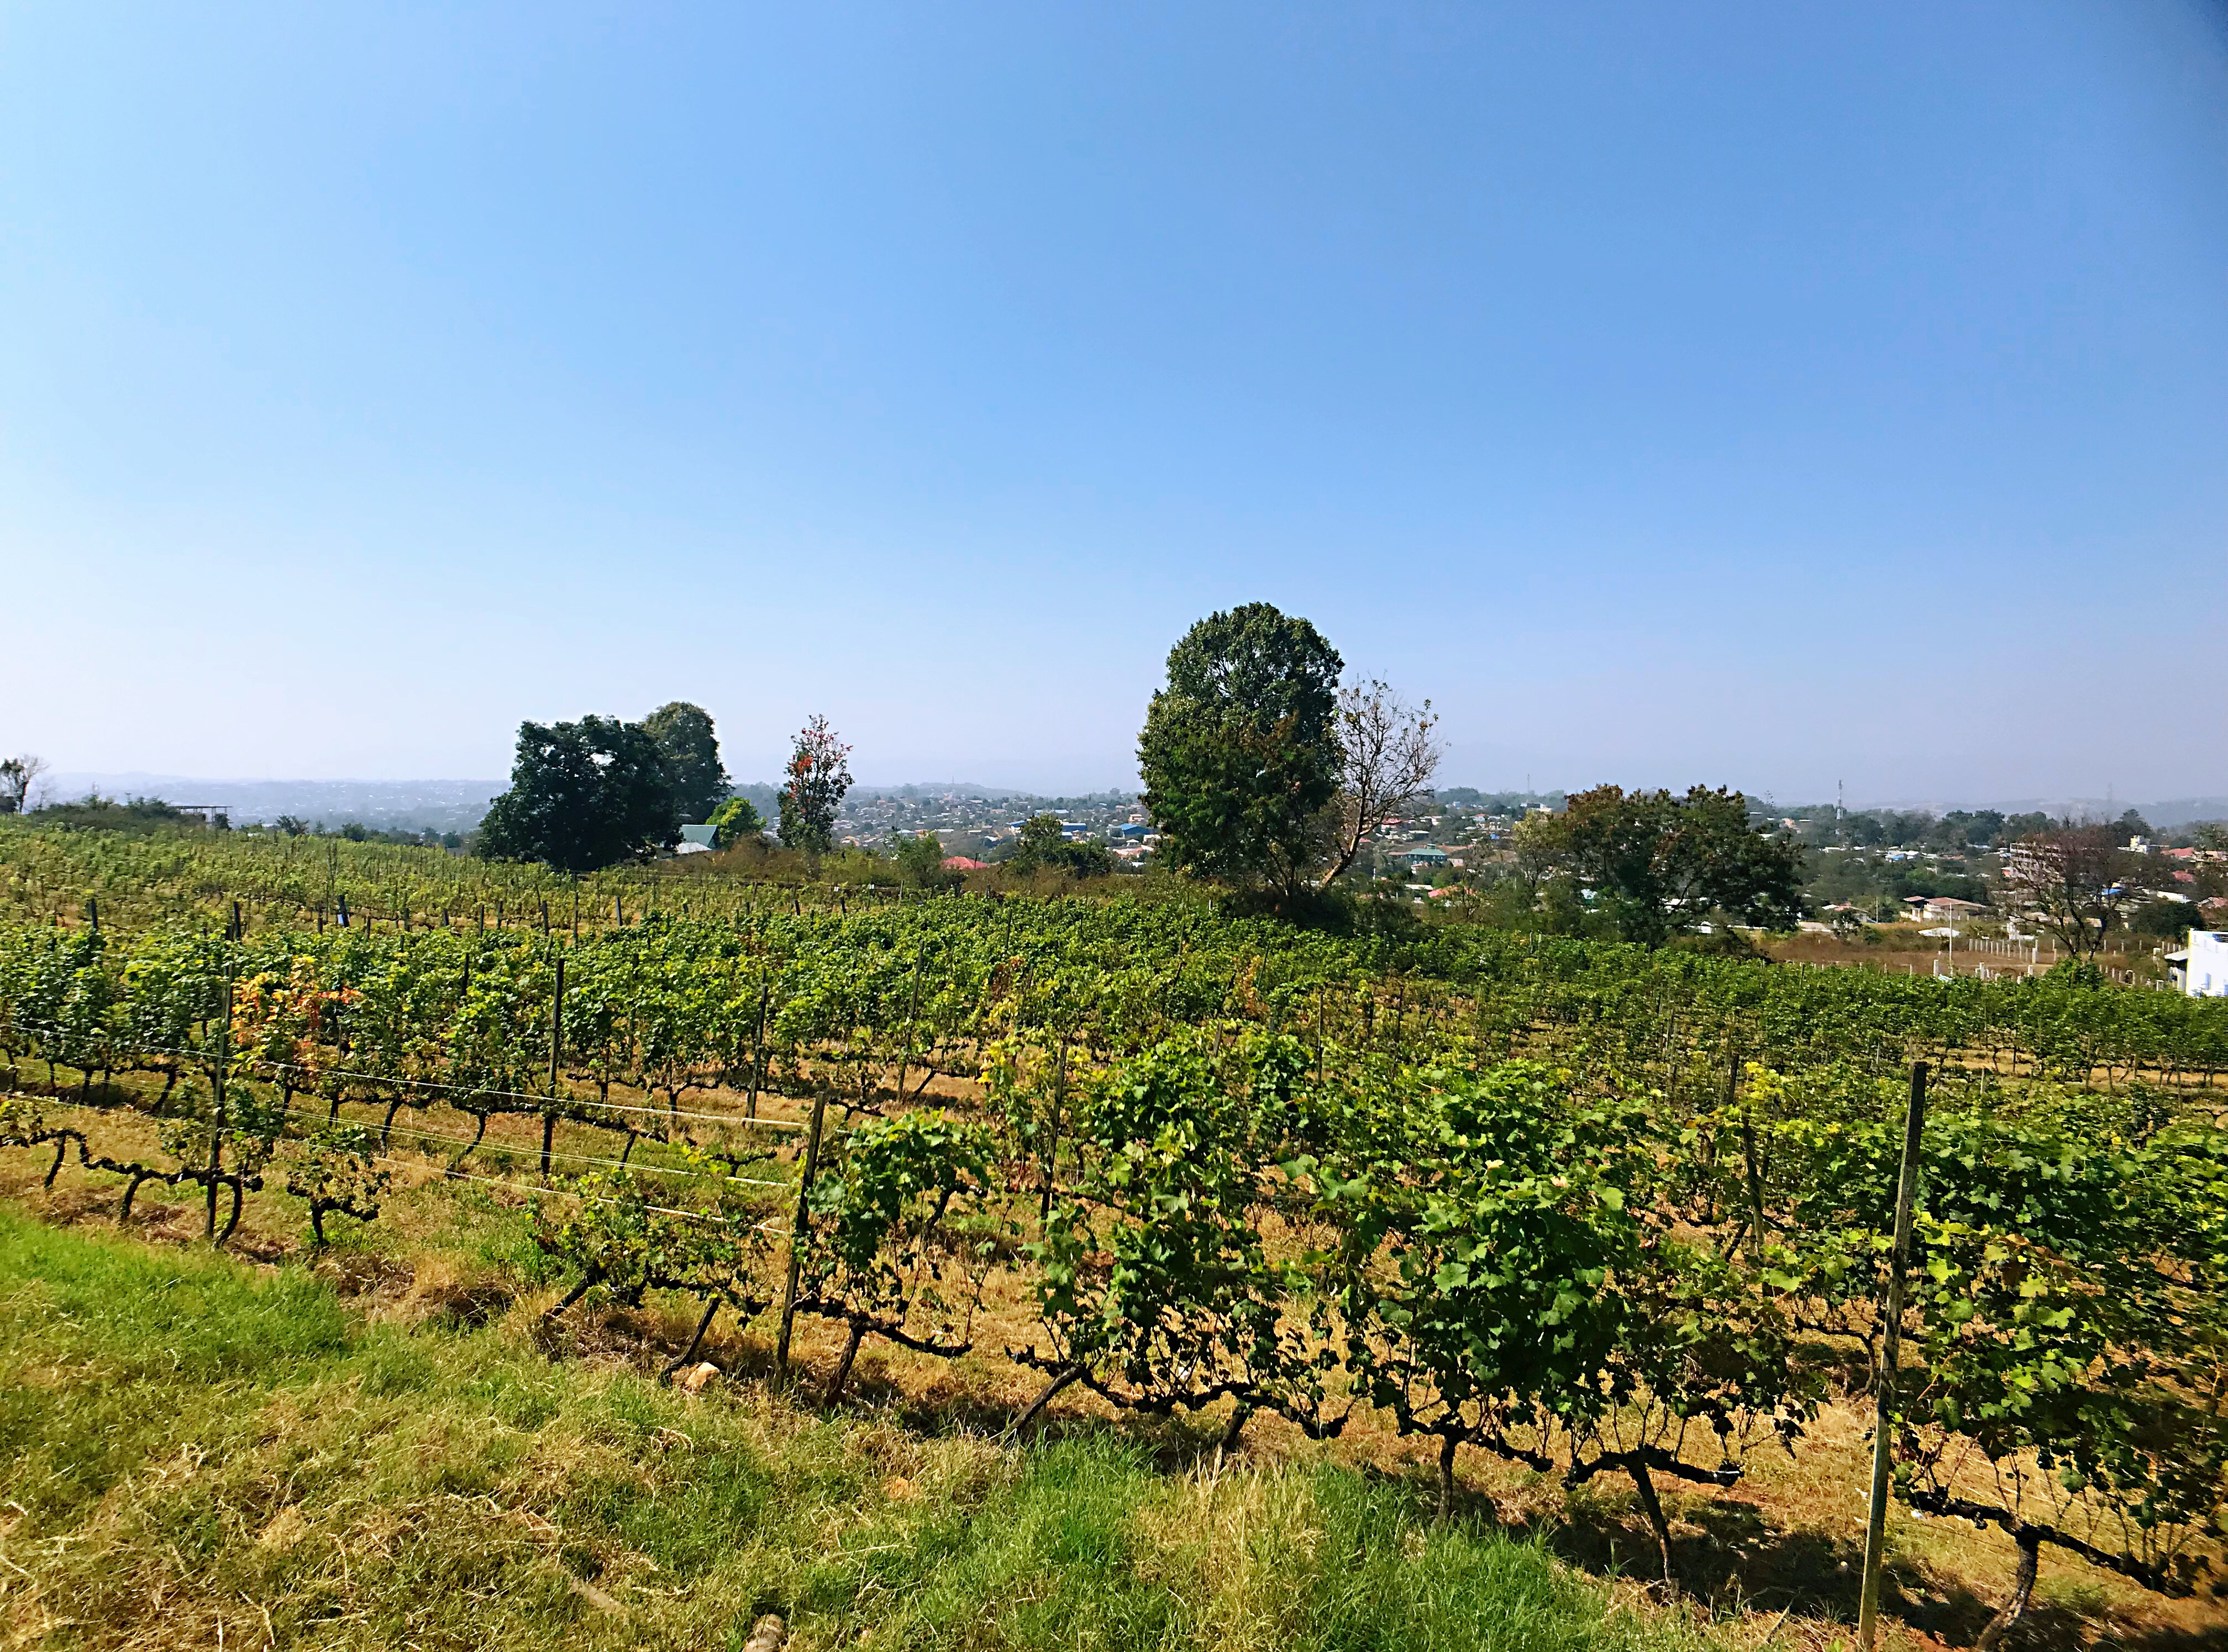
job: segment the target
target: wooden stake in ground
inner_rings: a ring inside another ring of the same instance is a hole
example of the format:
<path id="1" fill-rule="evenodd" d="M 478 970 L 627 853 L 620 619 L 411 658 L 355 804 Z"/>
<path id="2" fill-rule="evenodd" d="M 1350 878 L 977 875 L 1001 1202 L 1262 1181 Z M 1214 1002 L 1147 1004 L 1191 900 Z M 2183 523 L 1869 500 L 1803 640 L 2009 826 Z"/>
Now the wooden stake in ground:
<path id="1" fill-rule="evenodd" d="M 214 1243 L 216 1236 L 217 1190 L 225 1117 L 233 1015 L 233 964 L 228 949 L 224 984 L 223 1017 L 213 1074 L 213 1115 L 208 1171 L 205 1236 Z"/>
<path id="2" fill-rule="evenodd" d="M 800 1245 L 806 1233 L 809 1194 L 816 1169 L 827 1098 L 824 1092 L 815 1099 L 791 1233 L 776 1361 L 777 1377 L 786 1375 L 801 1264 Z"/>
<path id="3" fill-rule="evenodd" d="M 561 955 L 555 959 L 552 1007 L 550 1066 L 548 1079 L 550 1105 L 545 1110 L 540 1167 L 541 1178 L 546 1184 L 550 1173 L 554 1125 L 556 1121 L 562 1031 L 562 1005 L 564 992 L 564 960 Z"/>
<path id="4" fill-rule="evenodd" d="M 1751 1101 L 1741 1115 L 1746 1189 L 1750 1203 L 1747 1252 L 1751 1269 L 1762 1269 L 1764 1220 L 1760 1173 Z M 1741 1068 L 1741 1055 L 1737 1046 L 1730 1058 L 1726 1096 L 1728 1111 L 1736 1098 Z"/>
<path id="5" fill-rule="evenodd" d="M 911 1058 L 922 969 L 925 965 L 926 946 L 924 943 L 917 951 L 915 969 L 912 974 L 905 1030 L 905 1040 L 898 1072 L 895 1098 L 896 1105 L 902 1108 L 906 1099 L 906 1088 Z"/>
<path id="6" fill-rule="evenodd" d="M 1912 1216 L 1924 1111 L 1927 1066 L 1924 1061 L 1912 1064 L 1884 1318 L 1880 1368 L 1877 1376 L 1874 1450 L 1857 1640 L 1860 1652 L 1871 1652 L 1876 1642 L 1878 1606 L 1883 1564 L 1894 1407 L 1892 1391 L 1896 1373 L 1905 1272 L 1909 1258 Z"/>
<path id="7" fill-rule="evenodd" d="M 770 985 L 762 980 L 753 1035 L 750 1083 L 746 1102 L 746 1117 L 755 1119 L 758 1116 L 759 1098 L 764 1074 L 764 1041 Z"/>

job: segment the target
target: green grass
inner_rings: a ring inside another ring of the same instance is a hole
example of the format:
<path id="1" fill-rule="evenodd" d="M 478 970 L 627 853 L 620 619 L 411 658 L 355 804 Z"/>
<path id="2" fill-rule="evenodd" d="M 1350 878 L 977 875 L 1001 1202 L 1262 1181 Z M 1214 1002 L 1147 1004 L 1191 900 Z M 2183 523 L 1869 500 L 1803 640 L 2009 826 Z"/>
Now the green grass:
<path id="1" fill-rule="evenodd" d="M 822 1418 L 746 1385 L 688 1398 L 610 1367 L 554 1362 L 535 1346 L 523 1312 L 482 1330 L 369 1324 L 311 1275 L 42 1226 L 0 1207 L 0 1621 L 10 1642 L 57 1648 L 215 1644 L 246 1647 L 734 1648 L 763 1610 L 790 1617 L 798 1648 L 1273 1648 L 1284 1652 L 1485 1648 L 1539 1652 L 1669 1649 L 1693 1640 L 1677 1620 L 1612 1610 L 1606 1591 L 1533 1546 L 1470 1525 L 1433 1530 L 1410 1488 L 1323 1466 L 1168 1476 L 1111 1431 L 1021 1451 L 966 1433 L 923 1437 L 870 1411 Z"/>

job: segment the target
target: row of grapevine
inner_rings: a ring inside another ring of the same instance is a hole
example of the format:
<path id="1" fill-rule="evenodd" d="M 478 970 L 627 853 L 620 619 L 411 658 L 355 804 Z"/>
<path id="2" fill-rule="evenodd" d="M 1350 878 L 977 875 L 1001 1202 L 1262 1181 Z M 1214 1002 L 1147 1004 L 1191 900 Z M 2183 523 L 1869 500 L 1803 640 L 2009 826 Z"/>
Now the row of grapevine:
<path id="1" fill-rule="evenodd" d="M 892 898 L 893 891 L 839 890 L 829 884 L 771 884 L 704 873 L 683 861 L 661 866 L 622 866 L 582 876 L 558 874 L 541 865 L 480 861 L 428 847 L 323 837 L 288 837 L 245 833 L 124 833 L 53 829 L 0 818 L 0 912 L 14 921 L 104 921 L 133 927 L 205 916 L 226 919 L 236 905 L 250 927 L 338 925 L 398 928 L 560 929 L 573 934 L 624 925 L 652 910 L 720 918 L 757 908 L 848 907 L 855 901 Z M 875 863 L 861 855 L 862 874 Z"/>
<path id="2" fill-rule="evenodd" d="M 1899 1398 L 1898 1484 L 1914 1508 L 2001 1524 L 2028 1554 L 2057 1544 L 2160 1589 L 2191 1588 L 2223 1517 L 2222 1270 L 2228 1259 L 2228 1164 L 2207 1112 L 2224 1032 L 2221 1007 L 2083 983 L 1935 983 L 1432 929 L 1391 939 L 1314 935 L 1173 903 L 951 900 L 825 911 L 742 907 L 724 919 L 665 918 L 583 937 L 475 928 L 387 932 L 22 926 L 0 931 L 0 1052 L 38 1096 L 13 1102 L 6 1137 L 99 1169 L 246 1191 L 278 1156 L 315 1217 L 363 1209 L 413 1142 L 458 1175 L 503 1114 L 541 1123 L 541 1233 L 583 1294 L 682 1290 L 750 1318 L 778 1302 L 844 1328 L 835 1392 L 875 1339 L 940 1355 L 970 1350 L 989 1277 L 1019 1268 L 1038 1330 L 1007 1352 L 1044 1381 L 1153 1415 L 1227 1406 L 1228 1438 L 1262 1413 L 1330 1436 L 1361 1407 L 1436 1446 L 1448 1496 L 1459 1450 L 1481 1449 L 1576 1482 L 1610 1471 L 1629 1477 L 1669 1555 L 1661 1481 L 1729 1482 L 1759 1444 L 1796 1448 L 1828 1390 L 1869 1380 L 1905 1062 L 1939 1066 L 1917 1227 L 1917 1290 L 1904 1329 L 1919 1368 Z M 121 1106 L 153 1113 L 172 1152 L 140 1163 L 93 1147 L 86 1116 Z M 797 1206 L 805 1107 L 829 1116 L 822 1173 Z"/>
<path id="3" fill-rule="evenodd" d="M 1098 1066 L 1183 1027 L 1232 1020 L 1417 1061 L 1457 1047 L 1495 1054 L 1546 1053 L 1577 1040 L 1608 1049 L 1664 1086 L 1710 1085 L 1737 1059 L 1803 1069 L 1855 1060 L 1892 1067 L 1911 1058 L 2061 1084 L 2206 1093 L 2228 1063 L 2228 1003 L 2063 980 L 1948 981 L 1727 961 L 1601 944 L 1522 941 L 1486 932 L 1426 929 L 1398 939 L 1335 937 L 1217 917 L 1196 906 L 1113 900 L 989 901 L 956 898 L 847 911 L 751 910 L 721 920 L 663 917 L 582 937 L 512 931 L 250 930 L 232 943 L 191 926 L 0 925 L 0 1055 L 48 1055 L 77 1067 L 122 1072 L 206 1037 L 208 1015 L 193 1007 L 220 951 L 231 979 L 262 981 L 270 1021 L 257 1035 L 291 1045 L 307 1089 L 329 1073 L 493 1093 L 546 1090 L 555 1028 L 565 1092 L 650 1092 L 675 1111 L 690 1093 L 714 1088 L 836 1098 L 869 1110 L 906 1094 L 966 1094 L 991 1043 L 1018 1039 L 1066 1063 Z"/>
<path id="4" fill-rule="evenodd" d="M 1796 1450 L 1833 1385 L 1869 1367 L 1891 1214 L 1899 1086 L 1847 1064 L 1803 1073 L 1748 1064 L 1732 1098 L 1682 1107 L 1599 1045 L 1572 1046 L 1563 1063 L 1460 1056 L 1422 1065 L 1242 1023 L 1179 1029 L 1087 1078 L 997 1051 L 981 1109 L 906 1108 L 832 1124 L 791 1244 L 789 1223 L 801 1149 L 721 1152 L 677 1138 L 654 1161 L 552 1175 L 536 1233 L 573 1276 L 561 1310 L 593 1290 L 623 1304 L 674 1290 L 745 1321 L 781 1303 L 843 1329 L 830 1398 L 874 1340 L 945 1357 L 967 1352 L 991 1275 L 1018 1270 L 1038 1332 L 1004 1353 L 1044 1377 L 1043 1399 L 1078 1384 L 1116 1407 L 1162 1416 L 1227 1405 L 1226 1445 L 1254 1415 L 1277 1414 L 1316 1437 L 1338 1435 L 1364 1409 L 1435 1446 L 1448 1501 L 1459 1450 L 1476 1448 L 1577 1484 L 1608 1471 L 1628 1477 L 1670 1561 L 1661 1482 L 1732 1483 L 1759 1446 Z M 1928 1134 L 1906 1340 L 1917 1354 L 1898 1409 L 1898 1489 L 1914 1508 L 2002 1524 L 2029 1553 L 2053 1544 L 2168 1592 L 2196 1587 L 2228 1503 L 2228 1435 L 2217 1367 L 2228 1328 L 2228 1151 L 2211 1128 L 2158 1121 L 2128 1098 L 2020 1088 L 1969 1072 L 1945 1078 Z M 253 1174 L 286 1133 L 277 1083 L 243 1070 L 233 1083 L 227 1174 Z M 353 1150 L 358 1172 L 391 1162 L 370 1120 L 312 1121 L 290 1184 L 307 1197 L 312 1156 Z M 192 1170 L 208 1118 L 200 1073 L 144 1103 L 184 1129 L 177 1171 Z M 58 1081 L 43 1117 L 15 1102 L 7 1140 L 50 1142 L 73 1086 Z"/>

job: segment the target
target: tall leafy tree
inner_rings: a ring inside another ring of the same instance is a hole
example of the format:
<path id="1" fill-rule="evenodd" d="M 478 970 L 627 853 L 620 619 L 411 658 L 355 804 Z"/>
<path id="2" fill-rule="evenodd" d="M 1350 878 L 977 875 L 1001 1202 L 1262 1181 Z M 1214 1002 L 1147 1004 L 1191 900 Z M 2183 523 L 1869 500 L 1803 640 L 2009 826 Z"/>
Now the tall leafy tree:
<path id="1" fill-rule="evenodd" d="M 646 717 L 642 727 L 654 740 L 667 765 L 683 821 L 707 822 L 728 795 L 731 782 L 721 762 L 714 720 L 703 708 L 690 702 L 673 701 L 661 707 Z"/>
<path id="2" fill-rule="evenodd" d="M 1343 761 L 1336 691 L 1343 660 L 1310 623 L 1256 602 L 1212 615 L 1195 624 L 1168 656 L 1167 684 L 1152 700 L 1137 746 L 1146 805 L 1160 826 L 1167 863 L 1197 874 L 1264 882 L 1286 897 L 1301 891 L 1320 836 L 1318 816 L 1339 790 Z"/>
<path id="3" fill-rule="evenodd" d="M 541 861 L 561 871 L 585 872 L 648 855 L 678 841 L 681 816 L 667 765 L 654 740 L 642 726 L 592 715 L 573 722 L 521 724 L 510 790 L 494 800 L 481 826 L 480 853 L 489 859 Z"/>
<path id="4" fill-rule="evenodd" d="M 1608 914 L 1623 938 L 1655 947 L 1718 911 L 1735 921 L 1791 927 L 1800 914 L 1801 848 L 1791 842 L 1764 836 L 1752 828 L 1743 793 L 1693 786 L 1681 797 L 1665 791 L 1627 792 L 1616 785 L 1604 785 L 1569 797 L 1565 812 L 1548 823 L 1531 826 L 1535 837 L 1549 837 L 1559 869 L 1595 891 L 1598 909 Z"/>
<path id="5" fill-rule="evenodd" d="M 832 847 L 835 823 L 842 801 L 854 782 L 847 763 L 850 747 L 842 742 L 823 715 L 814 715 L 797 735 L 779 801 L 779 833 L 784 843 L 810 855 L 823 855 Z"/>

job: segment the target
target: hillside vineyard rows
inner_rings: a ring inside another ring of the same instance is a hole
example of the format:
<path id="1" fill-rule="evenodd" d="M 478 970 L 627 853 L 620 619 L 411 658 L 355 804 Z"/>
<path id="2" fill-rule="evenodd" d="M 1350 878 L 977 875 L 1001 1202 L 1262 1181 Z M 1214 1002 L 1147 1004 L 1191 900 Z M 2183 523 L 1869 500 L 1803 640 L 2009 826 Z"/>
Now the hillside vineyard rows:
<path id="1" fill-rule="evenodd" d="M 149 1181 L 200 1189 L 220 1240 L 250 1196 L 291 1197 L 321 1242 L 377 1213 L 398 1177 L 477 1177 L 532 1201 L 535 1237 L 573 1303 L 676 1291 L 780 1338 L 804 1315 L 843 1333 L 829 1400 L 877 1340 L 935 1356 L 972 1350 L 994 1280 L 1029 1303 L 1031 1329 L 1003 1346 L 1047 1403 L 1070 1387 L 1148 1415 L 1214 1412 L 1232 1447 L 1257 1415 L 1328 1437 L 1365 1409 L 1435 1449 L 1446 1498 L 1465 1446 L 1580 1484 L 1606 1473 L 1629 1479 L 1669 1559 L 1661 1482 L 1733 1483 L 1758 1449 L 1798 1452 L 1821 1405 L 1871 1385 L 1905 1109 L 1915 1081 L 1929 1096 L 1894 1441 L 1897 1494 L 1912 1508 L 2001 1526 L 2030 1558 L 2052 1547 L 2171 1594 L 2209 1587 L 2227 1500 L 2228 1153 L 2220 1138 L 2228 1005 L 2084 981 L 1955 982 L 1770 964 L 1427 924 L 1350 937 L 1221 915 L 1200 900 L 931 898 L 615 874 L 575 882 L 375 846 L 194 845 L 9 835 L 0 841 L 0 1052 L 10 1071 L 6 1144 L 114 1178 L 121 1208 Z"/>

